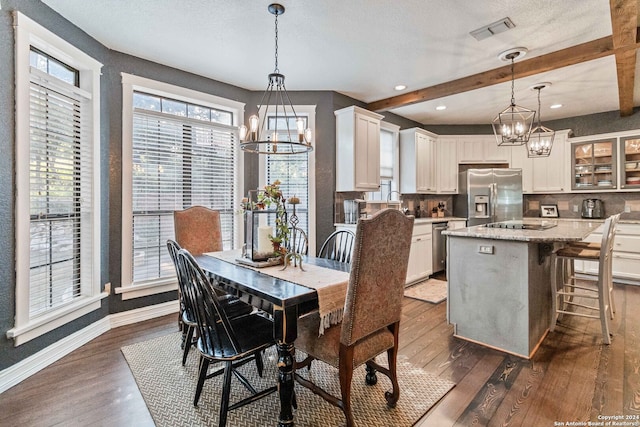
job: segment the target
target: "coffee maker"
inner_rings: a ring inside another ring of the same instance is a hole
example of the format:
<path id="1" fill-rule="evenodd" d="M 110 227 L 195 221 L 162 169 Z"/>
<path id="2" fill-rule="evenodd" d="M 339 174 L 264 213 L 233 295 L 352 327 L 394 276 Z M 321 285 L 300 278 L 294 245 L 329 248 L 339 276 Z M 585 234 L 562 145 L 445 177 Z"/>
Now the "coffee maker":
<path id="1" fill-rule="evenodd" d="M 582 218 L 591 219 L 600 219 L 604 218 L 604 204 L 602 200 L 598 199 L 584 199 L 582 203 L 582 207 L 581 214 Z"/>

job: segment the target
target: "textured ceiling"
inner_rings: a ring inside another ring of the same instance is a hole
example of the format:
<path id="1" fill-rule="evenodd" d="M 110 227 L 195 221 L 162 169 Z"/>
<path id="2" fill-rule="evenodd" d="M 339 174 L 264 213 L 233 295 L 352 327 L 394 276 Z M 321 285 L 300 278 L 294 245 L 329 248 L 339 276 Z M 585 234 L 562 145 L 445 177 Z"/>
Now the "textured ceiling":
<path id="1" fill-rule="evenodd" d="M 407 84 L 405 93 L 508 65 L 497 57 L 503 51 L 520 46 L 529 49 L 524 60 L 612 35 L 609 0 L 580 0 L 578 8 L 575 1 L 539 0 L 487 0 L 471 2 L 467 0 L 347 0 L 282 0 L 287 12 L 279 18 L 279 70 L 286 75 L 287 90 L 334 90 L 367 103 L 399 95 L 393 88 L 396 84 Z M 263 90 L 274 67 L 274 17 L 267 10 L 270 1 L 256 0 L 229 1 L 219 0 L 42 0 L 49 6 L 109 48 L 252 90 Z M 528 87 L 542 81 L 553 83 L 542 91 L 543 119 L 548 120 L 619 109 L 615 58 L 610 56 L 516 80 L 516 103 L 537 110 L 537 93 Z M 510 99 L 510 81 L 426 102 L 393 109 L 394 113 L 427 124 L 462 124 L 489 123 L 498 112 L 508 106 Z M 474 39 L 468 32 L 508 16 L 517 27 L 481 41 Z M 635 84 L 634 105 L 640 105 L 640 91 Z M 562 103 L 564 108 L 551 110 L 547 107 L 553 103 Z M 447 105 L 446 111 L 435 111 L 436 105 Z"/>

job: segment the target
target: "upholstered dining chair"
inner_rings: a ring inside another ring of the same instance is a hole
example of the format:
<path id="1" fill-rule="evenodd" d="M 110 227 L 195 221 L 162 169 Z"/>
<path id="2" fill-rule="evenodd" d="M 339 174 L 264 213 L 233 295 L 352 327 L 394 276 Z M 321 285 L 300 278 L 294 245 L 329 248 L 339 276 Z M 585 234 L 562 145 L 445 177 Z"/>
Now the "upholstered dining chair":
<path id="1" fill-rule="evenodd" d="M 294 365 L 296 369 L 306 367 L 316 359 L 339 369 L 341 397 L 333 396 L 296 372 L 294 377 L 298 383 L 314 392 L 344 412 L 348 426 L 354 425 L 350 399 L 353 370 L 364 363 L 367 367 L 366 384 L 377 383 L 376 370 L 390 378 L 393 391 L 384 393 L 388 407 L 395 407 L 400 396 L 396 365 L 398 348 L 398 338 L 403 296 L 414 218 L 408 217 L 394 209 L 385 209 L 366 219 L 361 219 L 357 225 L 354 250 L 353 254 L 342 323 L 325 330 L 323 335 L 318 336 L 320 318 L 316 312 L 300 318 L 298 324 L 298 336 L 295 342 L 296 348 L 306 353 L 308 357 Z M 375 357 L 387 351 L 388 369 L 375 362 Z"/>
<path id="2" fill-rule="evenodd" d="M 318 254 L 318 258 L 325 258 L 345 263 L 350 263 L 353 250 L 354 247 L 355 235 L 351 230 L 338 230 L 331 233 L 322 245 Z"/>
<path id="3" fill-rule="evenodd" d="M 613 310 L 611 304 L 611 297 L 613 242 L 615 235 L 615 225 L 620 214 L 616 214 L 607 218 L 604 224 L 601 244 L 599 249 L 569 245 L 559 249 L 552 254 L 551 258 L 552 318 L 550 330 L 554 330 L 557 322 L 561 316 L 570 315 L 599 319 L 601 324 L 603 340 L 605 344 L 611 344 L 611 337 L 609 325 L 609 318 L 613 318 Z M 571 266 L 575 260 L 592 261 L 598 262 L 598 275 L 597 280 L 583 283 L 562 270 Z"/>
<path id="4" fill-rule="evenodd" d="M 209 252 L 223 251 L 223 247 L 220 212 L 203 206 L 193 206 L 184 210 L 178 211 L 173 211 L 175 240 L 181 248 L 188 250 L 192 255 L 199 255 Z M 241 301 L 235 297 L 226 293 L 218 287 L 215 287 L 215 291 L 220 297 L 224 297 L 226 301 L 222 301 L 229 316 L 233 317 L 247 314 L 254 310 L 252 306 Z"/>
<path id="5" fill-rule="evenodd" d="M 197 406 L 206 380 L 223 374 L 223 384 L 219 412 L 219 427 L 225 427 L 228 412 L 246 405 L 277 391 L 276 385 L 257 391 L 237 368 L 253 361 L 257 362 L 258 374 L 262 376 L 263 367 L 260 353 L 275 344 L 273 336 L 273 325 L 271 321 L 256 313 L 232 319 L 228 317 L 211 287 L 208 278 L 188 251 L 182 249 L 177 253 L 178 265 L 185 280 L 185 297 L 188 306 L 193 307 L 198 331 L 198 339 L 197 346 L 200 356 L 198 379 L 193 404 Z M 233 375 L 248 390 L 250 395 L 230 405 L 231 380 Z M 219 363 L 223 366 L 210 373 L 209 368 L 212 363 Z"/>

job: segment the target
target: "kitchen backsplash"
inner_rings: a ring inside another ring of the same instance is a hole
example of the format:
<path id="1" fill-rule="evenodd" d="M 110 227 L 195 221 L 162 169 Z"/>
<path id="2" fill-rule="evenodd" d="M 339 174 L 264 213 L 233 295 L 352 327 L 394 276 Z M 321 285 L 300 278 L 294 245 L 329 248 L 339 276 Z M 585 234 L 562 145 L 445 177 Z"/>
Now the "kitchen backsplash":
<path id="1" fill-rule="evenodd" d="M 581 218 L 581 206 L 584 199 L 594 198 L 602 200 L 604 205 L 605 217 L 617 213 L 623 213 L 621 219 L 629 219 L 640 220 L 640 192 L 626 192 L 603 193 L 572 193 L 524 195 L 523 212 L 524 217 L 540 217 L 540 204 L 548 204 L 557 205 L 559 218 Z M 402 196 L 402 208 L 408 209 L 408 213 L 413 214 L 417 217 L 431 217 L 433 208 L 441 202 L 445 204 L 444 216 L 453 216 L 453 197 L 449 195 L 425 195 L 411 194 Z M 334 209 L 334 222 L 339 223 L 345 222 L 343 200 L 364 199 L 364 192 L 341 192 L 336 194 Z"/>
<path id="2" fill-rule="evenodd" d="M 559 218 L 581 218 L 581 208 L 583 199 L 599 199 L 603 201 L 605 217 L 611 215 L 618 213 L 623 213 L 621 219 L 640 219 L 640 193 L 634 192 L 625 193 L 621 192 L 611 193 L 600 192 L 602 193 L 572 193 L 537 195 L 525 195 L 523 208 L 525 217 L 536 217 L 540 216 L 540 204 L 547 204 L 557 205 Z M 625 207 L 629 212 L 625 213 Z"/>

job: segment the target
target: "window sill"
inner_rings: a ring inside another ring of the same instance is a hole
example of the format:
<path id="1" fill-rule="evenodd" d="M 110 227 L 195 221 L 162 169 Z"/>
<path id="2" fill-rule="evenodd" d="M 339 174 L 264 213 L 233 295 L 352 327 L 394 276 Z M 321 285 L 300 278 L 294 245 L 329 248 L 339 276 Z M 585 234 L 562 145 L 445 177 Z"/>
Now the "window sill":
<path id="1" fill-rule="evenodd" d="M 161 281 L 155 281 L 150 283 L 146 283 L 115 288 L 115 294 L 122 294 L 122 300 L 127 300 L 161 293 L 178 290 L 177 280 L 174 278 Z"/>
<path id="2" fill-rule="evenodd" d="M 14 340 L 14 346 L 18 346 L 33 339 L 100 308 L 102 299 L 108 297 L 109 293 L 103 292 L 95 296 L 84 298 L 54 312 L 41 316 L 36 319 L 29 321 L 27 324 L 12 328 L 6 332 L 7 338 Z"/>

